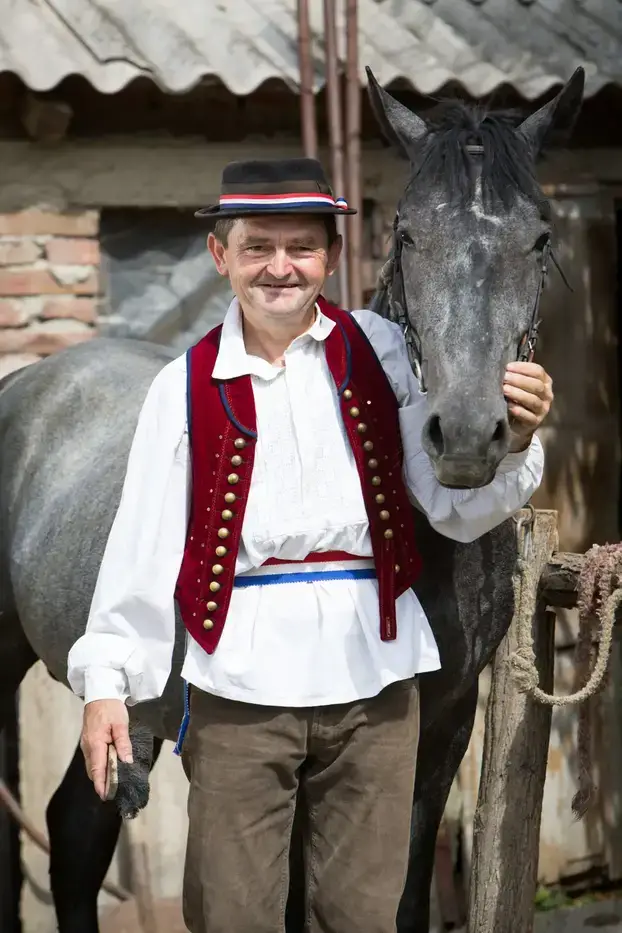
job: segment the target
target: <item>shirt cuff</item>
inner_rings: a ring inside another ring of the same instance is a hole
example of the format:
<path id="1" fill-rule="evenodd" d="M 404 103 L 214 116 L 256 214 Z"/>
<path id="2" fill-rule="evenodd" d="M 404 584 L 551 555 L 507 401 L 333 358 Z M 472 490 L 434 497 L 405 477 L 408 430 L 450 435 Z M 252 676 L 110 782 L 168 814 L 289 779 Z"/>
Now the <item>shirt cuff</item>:
<path id="1" fill-rule="evenodd" d="M 540 459 L 542 455 L 542 445 L 538 438 L 534 435 L 529 446 L 523 451 L 507 454 L 499 464 L 496 471 L 497 475 L 517 471 L 526 464 L 528 460 Z"/>
<path id="2" fill-rule="evenodd" d="M 130 694 L 127 677 L 123 671 L 112 668 L 102 667 L 91 667 L 86 670 L 84 675 L 85 685 L 85 691 L 84 700 L 85 704 L 93 701 L 107 699 L 118 699 L 125 703 Z"/>

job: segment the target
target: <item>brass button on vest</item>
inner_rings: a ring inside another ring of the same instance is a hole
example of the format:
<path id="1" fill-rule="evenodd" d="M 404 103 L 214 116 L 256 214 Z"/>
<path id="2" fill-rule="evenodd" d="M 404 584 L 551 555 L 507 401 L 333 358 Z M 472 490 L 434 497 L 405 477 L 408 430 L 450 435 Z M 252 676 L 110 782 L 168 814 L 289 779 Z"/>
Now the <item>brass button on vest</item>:
<path id="1" fill-rule="evenodd" d="M 211 592 L 217 592 L 220 590 L 221 586 L 217 581 L 211 581 L 209 585 L 209 588 Z"/>
<path id="2" fill-rule="evenodd" d="M 350 400 L 352 397 L 352 391 L 348 389 L 345 389 L 343 395 L 346 400 Z"/>
<path id="3" fill-rule="evenodd" d="M 359 409 L 354 406 L 349 409 L 350 416 L 354 417 L 358 417 L 360 413 Z"/>
<path id="4" fill-rule="evenodd" d="M 389 519 L 390 518 L 390 514 L 387 510 L 383 510 L 380 512 L 380 516 L 381 520 L 385 521 Z"/>
<path id="5" fill-rule="evenodd" d="M 213 601 L 209 601 L 208 603 L 207 601 L 206 607 L 209 612 L 214 612 L 218 607 L 217 603 Z"/>
<path id="6" fill-rule="evenodd" d="M 231 464 L 235 467 L 239 467 L 242 463 L 243 461 L 241 456 L 236 454 L 231 459 Z"/>
<path id="7" fill-rule="evenodd" d="M 246 441 L 242 438 L 236 438 L 234 441 L 234 447 L 238 449 L 243 449 L 246 445 Z"/>
<path id="8" fill-rule="evenodd" d="M 358 433 L 365 433 L 367 430 L 367 425 L 361 422 L 357 425 L 357 429 Z"/>
<path id="9" fill-rule="evenodd" d="M 212 566 L 212 571 L 215 575 L 219 575 L 223 573 L 224 569 L 222 565 L 218 564 Z"/>
<path id="10" fill-rule="evenodd" d="M 394 535 L 393 530 L 391 529 L 386 529 L 384 532 L 384 538 L 387 539 L 392 539 Z"/>
<path id="11" fill-rule="evenodd" d="M 368 462 L 368 467 L 371 469 L 376 469 L 378 466 L 378 462 L 375 458 L 371 458 Z"/>
<path id="12" fill-rule="evenodd" d="M 365 451 L 369 452 L 373 450 L 374 445 L 372 441 L 368 440 L 364 442 L 363 446 Z"/>
<path id="13" fill-rule="evenodd" d="M 203 623 L 203 628 L 207 630 L 211 630 L 212 629 L 214 624 L 212 620 L 210 619 L 205 619 Z"/>
<path id="14" fill-rule="evenodd" d="M 376 503 L 381 505 L 385 502 L 385 498 L 384 494 L 380 493 L 375 496 L 375 501 Z"/>
<path id="15" fill-rule="evenodd" d="M 377 475 L 372 477 L 371 482 L 373 486 L 379 486 L 381 483 L 381 478 Z"/>
<path id="16" fill-rule="evenodd" d="M 224 498 L 226 503 L 231 504 L 235 502 L 237 498 L 235 494 L 233 492 L 229 492 L 225 494 Z"/>
<path id="17" fill-rule="evenodd" d="M 232 519 L 233 517 L 233 512 L 227 509 L 223 511 L 222 510 L 221 517 L 224 521 L 228 521 Z"/>
<path id="18" fill-rule="evenodd" d="M 215 551 L 217 557 L 225 557 L 228 552 L 227 548 L 223 546 L 218 546 Z"/>
<path id="19" fill-rule="evenodd" d="M 228 537 L 230 533 L 228 529 L 224 527 L 220 527 L 222 528 L 219 528 L 217 533 L 219 538 L 223 539 Z"/>
<path id="20" fill-rule="evenodd" d="M 227 478 L 227 482 L 231 485 L 235 485 L 239 482 L 239 478 L 238 474 L 234 473 L 230 473 Z"/>

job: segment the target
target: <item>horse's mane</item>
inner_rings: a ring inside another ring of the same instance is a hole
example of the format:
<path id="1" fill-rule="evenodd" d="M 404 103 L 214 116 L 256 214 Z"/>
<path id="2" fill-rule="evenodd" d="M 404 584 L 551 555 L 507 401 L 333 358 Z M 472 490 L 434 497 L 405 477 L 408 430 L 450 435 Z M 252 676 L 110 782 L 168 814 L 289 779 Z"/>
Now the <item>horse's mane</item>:
<path id="1" fill-rule="evenodd" d="M 482 196 L 487 209 L 500 204 L 506 209 L 510 208 L 519 194 L 533 200 L 545 214 L 548 206 L 536 179 L 534 157 L 528 140 L 515 131 L 521 115 L 513 111 L 489 111 L 479 106 L 451 100 L 442 102 L 424 115 L 428 130 L 417 146 L 415 177 L 418 185 L 442 182 L 450 201 L 463 205 L 473 198 L 476 175 L 473 171 L 473 155 L 468 152 L 469 146 L 480 146 L 483 151 L 478 157 L 481 162 L 481 182 Z"/>

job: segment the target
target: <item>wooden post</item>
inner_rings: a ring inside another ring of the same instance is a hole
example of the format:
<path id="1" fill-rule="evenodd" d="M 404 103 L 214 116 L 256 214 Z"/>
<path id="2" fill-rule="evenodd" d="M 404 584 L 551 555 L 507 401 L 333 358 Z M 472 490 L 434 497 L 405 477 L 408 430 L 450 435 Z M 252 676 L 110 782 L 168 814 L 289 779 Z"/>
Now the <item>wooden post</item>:
<path id="1" fill-rule="evenodd" d="M 311 50 L 311 40 L 309 18 L 309 0 L 298 0 L 298 39 L 300 82 L 301 127 L 304 156 L 316 159 L 318 147 L 316 121 L 314 89 L 314 77 Z"/>
<path id="2" fill-rule="evenodd" d="M 532 933 L 537 876 L 541 814 L 551 722 L 551 707 L 539 705 L 521 692 L 511 674 L 509 660 L 517 645 L 517 615 L 498 650 L 492 666 L 491 690 L 488 703 L 479 796 L 475 814 L 468 926 L 469 933 Z M 548 692 L 552 691 L 554 671 L 554 625 L 537 584 L 557 545 L 556 512 L 537 510 L 532 528 L 529 564 L 536 585 L 522 597 L 531 602 L 533 638 L 541 687 Z M 522 528 L 518 543 L 521 554 L 525 532 Z M 521 578 L 518 573 L 515 580 L 518 597 Z"/>

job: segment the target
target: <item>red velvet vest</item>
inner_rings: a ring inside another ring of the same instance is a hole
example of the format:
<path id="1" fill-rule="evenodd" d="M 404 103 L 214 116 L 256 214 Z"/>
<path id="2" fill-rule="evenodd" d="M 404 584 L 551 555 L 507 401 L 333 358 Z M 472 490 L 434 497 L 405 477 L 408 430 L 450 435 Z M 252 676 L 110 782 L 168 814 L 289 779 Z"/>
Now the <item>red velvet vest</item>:
<path id="1" fill-rule="evenodd" d="M 234 582 L 234 572 L 253 467 L 257 430 L 253 390 L 250 375 L 220 381 L 212 378 L 221 332 L 221 325 L 210 332 L 187 352 L 187 396 L 191 459 L 192 497 L 186 545 L 175 594 L 185 626 L 193 638 L 210 654 L 215 651 L 225 624 Z M 379 585 L 380 633 L 383 641 L 396 638 L 395 600 L 414 583 L 420 566 L 415 540 L 412 509 L 402 478 L 402 450 L 397 400 L 379 361 L 365 334 L 351 315 L 319 299 L 320 311 L 337 324 L 324 342 L 327 363 L 335 383 L 345 427 L 358 470 L 369 522 L 373 553 Z"/>

